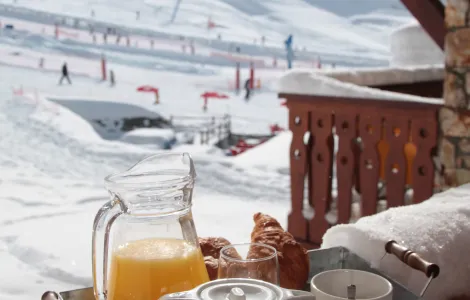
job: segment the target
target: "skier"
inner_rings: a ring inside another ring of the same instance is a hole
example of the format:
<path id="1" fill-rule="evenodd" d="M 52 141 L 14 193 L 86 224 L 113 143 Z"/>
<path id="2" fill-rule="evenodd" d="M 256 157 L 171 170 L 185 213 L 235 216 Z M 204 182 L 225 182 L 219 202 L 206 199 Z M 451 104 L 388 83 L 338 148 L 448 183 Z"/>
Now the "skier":
<path id="1" fill-rule="evenodd" d="M 288 69 L 291 69 L 292 67 L 292 61 L 294 57 L 293 49 L 292 46 L 293 38 L 292 34 L 288 36 L 288 37 L 284 43 L 285 43 L 287 57 Z"/>
<path id="2" fill-rule="evenodd" d="M 110 70 L 110 84 L 112 88 L 115 84 L 115 75 L 113 70 Z"/>
<path id="3" fill-rule="evenodd" d="M 202 107 L 204 112 L 206 112 L 208 107 L 208 98 L 206 97 L 204 97 L 203 107 Z"/>
<path id="4" fill-rule="evenodd" d="M 245 92 L 246 92 L 245 96 L 245 100 L 248 101 L 250 98 L 251 91 L 250 87 L 251 79 L 247 79 L 244 86 L 245 88 Z"/>
<path id="5" fill-rule="evenodd" d="M 39 68 L 41 68 L 41 70 L 44 66 L 44 59 L 42 56 L 39 61 Z"/>
<path id="6" fill-rule="evenodd" d="M 70 79 L 69 77 L 67 64 L 65 61 L 62 67 L 62 75 L 60 79 L 59 84 L 61 85 L 64 78 L 67 79 L 68 83 L 71 84 L 72 84 Z"/>

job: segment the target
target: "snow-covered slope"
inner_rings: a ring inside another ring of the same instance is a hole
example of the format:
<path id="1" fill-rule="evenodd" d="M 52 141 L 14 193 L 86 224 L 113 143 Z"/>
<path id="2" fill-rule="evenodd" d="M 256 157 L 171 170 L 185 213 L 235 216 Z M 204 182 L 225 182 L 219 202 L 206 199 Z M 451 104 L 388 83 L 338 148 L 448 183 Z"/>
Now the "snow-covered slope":
<path id="1" fill-rule="evenodd" d="M 332 61 L 337 64 L 383 64 L 389 55 L 388 36 L 392 29 L 409 21 L 410 16 L 398 0 L 373 1 L 359 0 L 352 2 L 339 0 L 327 1 L 281 0 L 240 1 L 230 0 L 182 0 L 174 21 L 170 21 L 177 1 L 141 0 L 123 1 L 100 0 L 96 1 L 52 0 L 18 0 L 14 5 L 18 7 L 55 13 L 55 16 L 42 19 L 40 15 L 28 14 L 21 16 L 50 23 L 60 22 L 63 15 L 82 18 L 88 22 L 106 22 L 111 27 L 116 27 L 122 30 L 126 29 L 143 30 L 148 34 L 162 34 L 172 38 L 174 42 L 191 39 L 199 43 L 209 43 L 210 48 L 226 51 L 235 51 L 234 44 L 240 47 L 242 54 L 259 55 L 263 52 L 271 55 L 283 55 L 283 42 L 289 34 L 294 34 L 294 48 L 298 50 L 296 54 L 298 58 L 315 58 L 319 56 L 326 62 Z M 0 6 L 0 15 L 15 16 L 15 12 Z M 11 0 L 1 0 L 0 3 L 11 5 Z M 215 27 L 208 29 L 209 19 Z M 62 26 L 71 26 L 72 22 L 67 22 Z M 264 37 L 265 42 L 260 50 L 261 41 Z M 135 17 L 139 11 L 139 20 Z"/>

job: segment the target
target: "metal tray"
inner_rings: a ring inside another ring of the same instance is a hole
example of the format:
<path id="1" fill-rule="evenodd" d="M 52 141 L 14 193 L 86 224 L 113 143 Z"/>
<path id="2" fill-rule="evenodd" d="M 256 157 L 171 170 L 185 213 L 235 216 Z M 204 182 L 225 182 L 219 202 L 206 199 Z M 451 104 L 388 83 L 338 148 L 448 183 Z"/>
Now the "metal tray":
<path id="1" fill-rule="evenodd" d="M 344 247 L 333 247 L 335 248 L 312 250 L 308 252 L 310 266 L 309 279 L 304 290 L 309 291 L 310 287 L 309 282 L 313 276 L 324 271 L 338 269 L 353 269 L 365 271 L 377 274 L 389 280 L 393 286 L 393 300 L 410 300 L 421 299 L 416 295 L 399 283 L 375 269 L 370 267 L 369 263 L 359 256 Z M 385 245 L 385 249 L 388 253 L 392 253 L 402 261 L 414 268 L 423 271 L 429 278 L 428 283 L 421 294 L 423 294 L 431 280 L 437 276 L 439 272 L 439 266 L 429 263 L 423 260 L 415 253 L 391 241 Z M 60 292 L 60 297 L 55 299 L 70 300 L 95 300 L 92 286 L 88 288 Z M 45 298 L 46 293 L 53 293 L 57 295 L 55 292 L 47 292 L 43 294 L 42 300 L 51 299 L 55 298 Z M 410 261 L 414 258 L 414 263 Z"/>
<path id="2" fill-rule="evenodd" d="M 333 248 L 308 251 L 310 263 L 309 282 L 313 276 L 327 270 L 342 269 L 353 269 L 365 271 L 377 274 L 389 280 L 393 286 L 393 300 L 414 300 L 420 298 L 399 283 L 370 266 L 365 260 L 346 248 L 342 247 L 337 247 Z M 310 290 L 309 283 L 304 290 Z"/>

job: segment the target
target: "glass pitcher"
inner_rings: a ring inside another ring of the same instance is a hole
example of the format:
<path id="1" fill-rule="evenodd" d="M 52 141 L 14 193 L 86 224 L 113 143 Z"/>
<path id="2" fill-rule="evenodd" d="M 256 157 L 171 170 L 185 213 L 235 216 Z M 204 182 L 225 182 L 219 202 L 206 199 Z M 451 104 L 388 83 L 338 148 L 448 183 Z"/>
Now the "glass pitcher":
<path id="1" fill-rule="evenodd" d="M 195 177 L 194 163 L 188 153 L 172 153 L 154 155 L 144 159 L 125 172 L 105 177 L 105 183 L 111 198 L 98 212 L 94 221 L 92 248 L 94 291 L 96 299 L 120 300 L 125 299 L 154 300 L 165 294 L 189 290 L 209 280 L 203 257 L 199 245 L 191 211 L 192 194 Z"/>

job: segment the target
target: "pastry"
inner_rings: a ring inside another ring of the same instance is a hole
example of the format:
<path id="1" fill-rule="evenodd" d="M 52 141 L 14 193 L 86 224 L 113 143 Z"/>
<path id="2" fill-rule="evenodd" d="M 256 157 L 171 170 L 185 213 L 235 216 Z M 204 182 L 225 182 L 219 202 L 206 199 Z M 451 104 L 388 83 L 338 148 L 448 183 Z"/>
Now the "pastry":
<path id="1" fill-rule="evenodd" d="M 209 237 L 207 238 L 199 238 L 199 242 L 202 253 L 203 254 L 206 267 L 210 280 L 214 280 L 217 279 L 218 273 L 218 263 L 219 265 L 218 259 L 220 255 L 220 250 L 225 246 L 230 244 L 229 241 L 221 237 Z"/>
<path id="2" fill-rule="evenodd" d="M 205 256 L 204 259 L 205 264 L 209 277 L 210 280 L 214 280 L 217 279 L 218 275 L 218 266 L 219 264 L 218 259 L 215 258 L 211 256 Z"/>
<path id="3" fill-rule="evenodd" d="M 256 213 L 253 218 L 255 223 L 251 236 L 251 243 L 260 243 L 269 245 L 273 247 L 277 250 L 279 264 L 280 280 L 280 286 L 284 288 L 293 289 L 303 289 L 308 280 L 309 270 L 309 262 L 306 249 L 302 245 L 297 242 L 291 234 L 283 230 L 278 221 L 274 218 L 268 215 L 260 213 Z M 248 258 L 259 258 L 267 255 L 259 248 L 253 247 L 248 254 Z"/>
<path id="4" fill-rule="evenodd" d="M 206 238 L 199 238 L 199 242 L 202 253 L 204 257 L 208 256 L 212 256 L 214 258 L 218 259 L 220 254 L 220 250 L 225 246 L 230 244 L 230 242 L 224 238 L 220 237 L 210 237 Z"/>

